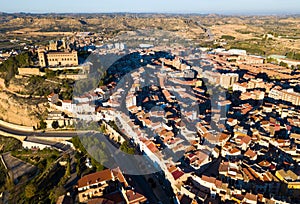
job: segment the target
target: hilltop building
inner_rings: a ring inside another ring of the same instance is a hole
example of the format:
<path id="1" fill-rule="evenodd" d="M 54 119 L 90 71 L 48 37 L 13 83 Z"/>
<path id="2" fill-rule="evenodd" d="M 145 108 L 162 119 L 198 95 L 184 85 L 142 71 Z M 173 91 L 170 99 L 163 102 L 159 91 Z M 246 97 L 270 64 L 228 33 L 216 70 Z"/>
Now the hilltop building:
<path id="1" fill-rule="evenodd" d="M 67 46 L 65 41 L 63 40 L 60 47 L 58 41 L 51 41 L 49 42 L 49 46 L 45 49 L 39 49 L 38 51 L 39 65 L 42 67 L 46 67 L 67 66 L 77 66 L 78 64 L 78 60 L 77 51 L 73 50 L 71 51 Z"/>

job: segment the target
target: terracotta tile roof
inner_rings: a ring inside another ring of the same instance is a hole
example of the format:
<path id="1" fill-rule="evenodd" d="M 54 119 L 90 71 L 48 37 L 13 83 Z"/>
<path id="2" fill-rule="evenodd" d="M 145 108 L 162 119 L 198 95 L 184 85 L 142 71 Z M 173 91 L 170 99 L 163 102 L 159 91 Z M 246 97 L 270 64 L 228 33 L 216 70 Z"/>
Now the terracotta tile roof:
<path id="1" fill-rule="evenodd" d="M 257 154 L 249 148 L 245 153 L 244 155 L 250 158 L 252 158 L 256 156 Z"/>
<path id="2" fill-rule="evenodd" d="M 185 174 L 181 171 L 179 170 L 175 170 L 177 171 L 172 172 L 172 175 L 175 180 L 176 180 Z"/>
<path id="3" fill-rule="evenodd" d="M 128 184 L 126 180 L 119 167 L 118 167 L 114 169 L 112 169 L 112 174 L 113 172 L 114 177 L 118 178 L 119 181 L 124 184 L 125 188 L 126 186 L 127 188 Z"/>
<path id="4" fill-rule="evenodd" d="M 228 118 L 227 121 L 229 122 L 233 122 L 234 119 L 232 118 Z"/>
<path id="5" fill-rule="evenodd" d="M 168 171 L 172 173 L 173 172 L 177 170 L 177 167 L 173 165 L 169 167 L 168 166 Z"/>
<path id="6" fill-rule="evenodd" d="M 52 93 L 47 96 L 49 98 L 53 97 L 55 94 L 53 91 Z"/>
<path id="7" fill-rule="evenodd" d="M 217 188 L 221 188 L 223 183 L 221 182 L 223 181 L 217 180 L 216 179 L 215 184 Z"/>
<path id="8" fill-rule="evenodd" d="M 93 184 L 105 181 L 108 181 L 113 179 L 113 177 L 112 173 L 110 169 L 107 169 L 102 171 L 90 174 L 85 176 L 80 179 L 79 178 L 78 184 L 78 188 L 85 187 L 83 186 L 88 186 Z"/>
<path id="9" fill-rule="evenodd" d="M 240 150 L 236 148 L 234 148 L 229 152 L 232 154 L 234 154 L 240 152 Z"/>
<path id="10" fill-rule="evenodd" d="M 263 202 L 264 198 L 263 194 L 258 194 L 258 197 L 257 198 L 259 202 Z"/>
<path id="11" fill-rule="evenodd" d="M 242 169 L 244 173 L 245 173 L 249 180 L 255 180 L 255 179 L 252 175 L 247 168 L 244 168 Z"/>
<path id="12" fill-rule="evenodd" d="M 265 182 L 267 182 L 270 181 L 268 182 L 272 181 L 272 175 L 268 174 L 266 174 L 271 172 L 267 172 L 267 173 L 263 174 L 263 178 L 261 179 Z"/>
<path id="13" fill-rule="evenodd" d="M 124 203 L 125 201 L 125 200 L 121 192 L 117 191 L 118 192 L 114 192 L 103 196 L 103 198 L 105 198 L 114 202 L 115 203 Z"/>
<path id="14" fill-rule="evenodd" d="M 258 163 L 259 165 L 260 166 L 264 167 L 268 167 L 272 164 L 270 162 L 263 160 L 265 161 L 262 161 Z"/>
<path id="15" fill-rule="evenodd" d="M 159 151 L 155 144 L 151 141 L 148 140 L 144 142 L 150 151 L 154 153 Z"/>
<path id="16" fill-rule="evenodd" d="M 232 195 L 235 199 L 236 200 L 242 201 L 243 200 L 245 196 L 240 194 L 234 194 L 236 195 Z"/>
<path id="17" fill-rule="evenodd" d="M 229 167 L 229 163 L 228 162 L 224 162 L 220 164 L 219 169 L 220 172 L 227 172 Z"/>
<path id="18" fill-rule="evenodd" d="M 64 100 L 61 102 L 66 103 L 72 103 L 72 100 Z"/>
<path id="19" fill-rule="evenodd" d="M 254 176 L 255 179 L 260 180 L 260 177 L 257 173 L 253 168 L 249 167 L 248 169 L 250 173 Z"/>
<path id="20" fill-rule="evenodd" d="M 242 138 L 242 142 L 248 144 L 251 142 L 251 137 L 247 135 Z"/>
<path id="21" fill-rule="evenodd" d="M 225 133 L 221 133 L 219 139 L 219 141 L 227 140 L 230 136 L 230 135 Z"/>
<path id="22" fill-rule="evenodd" d="M 245 199 L 253 201 L 257 201 L 257 195 L 254 195 L 250 193 L 246 193 L 245 198 Z"/>
<path id="23" fill-rule="evenodd" d="M 131 190 L 126 190 L 126 196 L 129 202 L 129 204 L 134 203 L 141 203 L 147 201 L 147 199 L 142 194 L 135 192 Z"/>
<path id="24" fill-rule="evenodd" d="M 103 198 L 98 198 L 94 199 L 89 199 L 87 203 L 88 204 L 114 204 L 114 202 L 110 200 Z"/>
<path id="25" fill-rule="evenodd" d="M 216 182 L 216 178 L 212 177 L 207 177 L 209 176 L 202 175 L 201 179 L 204 181 L 208 182 L 209 183 L 215 183 Z"/>

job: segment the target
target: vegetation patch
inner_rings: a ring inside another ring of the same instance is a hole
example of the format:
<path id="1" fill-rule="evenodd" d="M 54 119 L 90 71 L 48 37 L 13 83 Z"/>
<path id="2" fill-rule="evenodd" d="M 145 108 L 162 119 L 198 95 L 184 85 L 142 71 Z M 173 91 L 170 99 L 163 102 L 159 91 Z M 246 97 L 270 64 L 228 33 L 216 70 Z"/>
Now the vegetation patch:
<path id="1" fill-rule="evenodd" d="M 12 151 L 22 148 L 22 142 L 17 139 L 10 137 L 8 137 L 0 136 L 0 154 L 10 151 Z"/>
<path id="2" fill-rule="evenodd" d="M 227 35 L 223 35 L 222 34 L 221 39 L 230 40 L 235 40 L 235 37 L 233 36 Z"/>

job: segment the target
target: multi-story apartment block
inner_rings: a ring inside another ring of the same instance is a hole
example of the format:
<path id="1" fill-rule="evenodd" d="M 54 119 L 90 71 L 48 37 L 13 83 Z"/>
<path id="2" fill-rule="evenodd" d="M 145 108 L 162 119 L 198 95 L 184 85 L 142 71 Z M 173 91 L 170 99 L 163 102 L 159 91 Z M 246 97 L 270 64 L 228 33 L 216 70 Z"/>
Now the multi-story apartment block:
<path id="1" fill-rule="evenodd" d="M 300 93 L 294 92 L 294 90 L 292 89 L 288 89 L 282 90 L 277 87 L 278 88 L 274 87 L 276 88 L 271 89 L 268 96 L 271 98 L 278 100 L 282 100 L 285 101 L 290 102 L 294 105 L 299 106 L 300 104 Z"/>
<path id="2" fill-rule="evenodd" d="M 235 73 L 225 73 L 227 74 L 222 74 L 220 77 L 220 85 L 225 88 L 233 87 L 232 86 L 233 84 L 239 80 L 239 75 Z"/>

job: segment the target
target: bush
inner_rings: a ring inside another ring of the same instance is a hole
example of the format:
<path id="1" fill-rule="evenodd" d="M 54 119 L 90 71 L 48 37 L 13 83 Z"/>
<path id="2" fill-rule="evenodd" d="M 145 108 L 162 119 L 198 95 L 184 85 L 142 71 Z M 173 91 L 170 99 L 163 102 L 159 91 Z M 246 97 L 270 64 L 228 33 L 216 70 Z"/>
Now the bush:
<path id="1" fill-rule="evenodd" d="M 47 128 L 47 124 L 44 120 L 40 120 L 39 129 L 42 129 L 43 130 Z"/>
<path id="2" fill-rule="evenodd" d="M 280 66 L 284 67 L 288 67 L 288 64 L 286 63 L 281 61 L 279 64 Z"/>
<path id="3" fill-rule="evenodd" d="M 0 164 L 0 190 L 1 188 L 1 187 L 5 185 L 6 181 L 6 175 L 7 177 L 6 173 L 7 173 L 3 165 L 2 166 L 2 161 Z"/>
<path id="4" fill-rule="evenodd" d="M 17 139 L 10 137 L 4 137 L 0 136 L 0 154 L 6 152 L 10 151 L 14 151 L 22 148 L 22 142 Z"/>
<path id="5" fill-rule="evenodd" d="M 35 185 L 33 184 L 28 184 L 25 188 L 25 194 L 26 198 L 30 199 L 31 198 L 34 196 L 37 190 Z"/>
<path id="6" fill-rule="evenodd" d="M 222 34 L 221 39 L 230 40 L 235 40 L 235 37 L 233 36 L 227 35 L 223 35 Z"/>
<path id="7" fill-rule="evenodd" d="M 286 57 L 290 59 L 299 60 L 300 60 L 300 53 L 291 52 L 287 52 L 289 53 L 286 53 Z"/>

